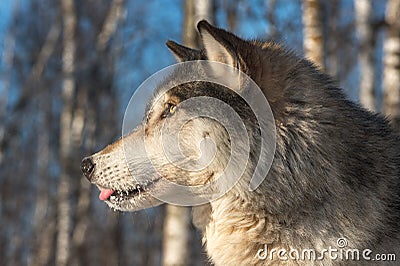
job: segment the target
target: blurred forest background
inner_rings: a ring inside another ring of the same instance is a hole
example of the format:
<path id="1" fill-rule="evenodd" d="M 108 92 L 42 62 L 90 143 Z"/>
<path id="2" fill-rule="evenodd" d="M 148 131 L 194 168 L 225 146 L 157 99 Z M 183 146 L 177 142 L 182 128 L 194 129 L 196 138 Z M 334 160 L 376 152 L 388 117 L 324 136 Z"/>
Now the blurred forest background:
<path id="1" fill-rule="evenodd" d="M 174 59 L 164 45 L 167 38 L 193 46 L 198 46 L 195 25 L 198 20 L 205 18 L 246 38 L 273 39 L 316 62 L 319 66 L 338 80 L 351 99 L 358 101 L 368 109 L 382 112 L 390 118 L 397 128 L 400 121 L 400 0 L 375 1 L 371 0 L 238 0 L 186 0 L 146 0 L 2 0 L 0 4 L 0 237 L 0 265 L 207 265 L 205 251 L 201 249 L 201 238 L 190 221 L 190 209 L 163 206 L 134 213 L 120 213 L 112 211 L 98 199 L 98 190 L 82 177 L 80 170 L 80 160 L 120 137 L 123 114 L 130 97 L 143 80 L 158 70 L 173 63 Z"/>

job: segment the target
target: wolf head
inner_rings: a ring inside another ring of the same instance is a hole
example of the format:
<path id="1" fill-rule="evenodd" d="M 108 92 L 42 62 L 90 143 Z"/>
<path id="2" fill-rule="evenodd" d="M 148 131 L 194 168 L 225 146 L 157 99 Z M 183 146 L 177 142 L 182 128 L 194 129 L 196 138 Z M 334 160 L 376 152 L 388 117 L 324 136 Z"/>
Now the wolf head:
<path id="1" fill-rule="evenodd" d="M 203 81 L 195 81 L 173 86 L 176 75 L 192 75 L 196 70 L 206 76 L 225 76 L 224 71 L 212 64 L 206 69 L 195 65 L 190 69 L 177 69 L 156 88 L 153 98 L 148 104 L 142 123 L 128 135 L 97 153 L 84 159 L 81 168 L 86 177 L 101 190 L 99 198 L 113 208 L 121 210 L 137 210 L 158 205 L 162 203 L 156 195 L 176 194 L 185 202 L 190 195 L 180 195 L 169 186 L 170 183 L 191 187 L 211 184 L 203 193 L 216 195 L 231 188 L 229 178 L 220 178 L 229 164 L 232 149 L 250 149 L 247 161 L 241 162 L 235 161 L 231 175 L 240 173 L 241 177 L 231 191 L 240 198 L 247 200 L 256 196 L 261 205 L 276 199 L 276 191 L 282 188 L 282 180 L 273 180 L 254 193 L 249 192 L 247 188 L 260 156 L 261 139 L 259 123 L 249 104 L 233 90 L 222 85 Z M 167 45 L 179 62 L 195 60 L 206 60 L 224 64 L 247 75 L 259 86 L 270 105 L 275 118 L 272 126 L 280 126 L 281 134 L 286 134 L 284 125 L 290 117 L 285 116 L 290 108 L 295 112 L 297 106 L 304 106 L 308 100 L 306 91 L 295 88 L 309 88 L 310 79 L 320 80 L 314 75 L 320 75 L 308 61 L 300 59 L 276 44 L 267 42 L 245 41 L 226 31 L 215 27 L 203 20 L 197 25 L 204 48 L 200 50 L 188 48 L 168 40 Z M 238 115 L 243 123 L 246 137 L 232 144 L 232 137 L 226 128 L 213 118 L 200 116 L 190 120 L 194 109 L 210 109 L 218 117 L 224 116 L 227 109 L 202 105 L 185 105 L 191 98 L 207 97 L 217 99 L 226 104 Z M 284 189 L 280 193 L 287 194 L 286 189 L 292 194 L 292 185 L 283 180 Z M 229 84 L 237 89 L 245 84 L 240 78 Z M 279 164 L 271 171 L 279 171 Z M 299 66 L 302 72 L 296 73 Z"/>
<path id="2" fill-rule="evenodd" d="M 228 164 L 231 151 L 231 137 L 226 128 L 213 118 L 201 116 L 193 119 L 186 119 L 197 109 L 212 109 L 214 117 L 224 116 L 224 108 L 213 108 L 208 105 L 199 106 L 197 103 L 195 107 L 182 104 L 192 98 L 207 97 L 211 99 L 218 99 L 224 102 L 240 115 L 246 125 L 244 129 L 251 137 L 252 147 L 258 133 L 249 125 L 257 123 L 254 115 L 246 102 L 230 89 L 220 85 L 202 81 L 192 82 L 175 86 L 169 84 L 175 77 L 173 73 L 168 79 L 158 86 L 151 101 L 147 105 L 145 115 L 141 124 L 127 136 L 108 146 L 101 151 L 83 160 L 81 168 L 86 177 L 101 190 L 99 198 L 113 208 L 123 210 L 136 210 L 157 205 L 161 203 L 154 195 L 158 193 L 170 193 L 165 180 L 184 186 L 198 186 L 212 182 L 219 177 Z M 196 50 L 178 44 L 170 40 L 166 44 L 178 61 L 183 62 L 194 60 L 208 60 L 223 63 L 249 74 L 246 59 L 249 54 L 247 50 L 252 45 L 223 30 L 214 27 L 202 20 L 197 26 L 202 38 L 204 49 Z M 195 69 L 181 69 L 188 75 L 193 71 L 204 71 L 204 76 L 211 75 L 223 75 L 220 69 L 211 67 L 207 70 L 200 67 Z M 243 173 L 246 168 L 246 161 L 237 167 L 236 172 Z M 213 186 L 208 188 L 208 193 L 216 193 L 223 188 Z M 258 148 L 254 148 L 250 156 L 256 156 Z M 247 139 L 238 145 L 248 146 Z M 172 155 L 178 153 L 183 156 Z M 168 86 L 168 90 L 163 89 Z"/>

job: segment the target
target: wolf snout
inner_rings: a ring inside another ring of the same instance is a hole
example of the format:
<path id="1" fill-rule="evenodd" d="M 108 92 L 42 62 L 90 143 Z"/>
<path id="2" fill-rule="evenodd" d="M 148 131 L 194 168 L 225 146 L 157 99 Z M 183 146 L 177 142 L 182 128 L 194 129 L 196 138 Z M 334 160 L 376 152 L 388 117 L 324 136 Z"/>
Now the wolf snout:
<path id="1" fill-rule="evenodd" d="M 95 165 L 92 160 L 91 157 L 86 157 L 82 160 L 81 165 L 81 169 L 86 178 L 90 181 L 91 181 L 91 177 L 95 167 Z"/>

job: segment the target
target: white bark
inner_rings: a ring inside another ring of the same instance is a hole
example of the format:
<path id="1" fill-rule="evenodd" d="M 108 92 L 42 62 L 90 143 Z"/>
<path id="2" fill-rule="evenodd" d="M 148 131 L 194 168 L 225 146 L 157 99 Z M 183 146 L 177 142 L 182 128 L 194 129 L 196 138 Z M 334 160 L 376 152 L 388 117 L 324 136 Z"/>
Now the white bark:
<path id="1" fill-rule="evenodd" d="M 76 45 L 75 40 L 76 20 L 76 16 L 74 4 L 74 0 L 61 0 L 63 15 L 63 45 L 62 66 L 63 74 L 62 91 L 63 109 L 61 114 L 60 137 L 60 154 L 62 170 L 58 190 L 58 210 L 57 225 L 58 229 L 56 253 L 56 264 L 62 266 L 68 263 L 70 252 L 71 213 L 70 198 L 70 176 L 68 175 L 69 169 L 69 162 L 71 155 L 73 144 L 72 134 L 73 108 L 73 99 L 76 89 L 73 75 L 75 67 L 75 55 Z"/>
<path id="2" fill-rule="evenodd" d="M 195 48 L 200 46 L 200 41 L 199 36 L 197 30 L 197 23 L 204 19 L 211 23 L 215 22 L 214 21 L 214 1 L 212 0 L 197 1 L 193 0 L 186 0 L 184 5 L 185 15 L 183 29 L 183 41 L 184 45 L 186 45 L 190 47 Z"/>
<path id="3" fill-rule="evenodd" d="M 53 240 L 54 234 L 56 230 L 55 225 L 55 221 L 51 220 L 44 226 L 37 249 L 39 251 L 34 255 L 36 255 L 32 263 L 32 265 L 36 265 L 40 266 L 45 265 L 49 265 L 49 261 L 52 255 L 53 249 Z"/>
<path id="4" fill-rule="evenodd" d="M 183 30 L 183 35 L 182 40 L 183 38 L 183 43 L 188 46 L 193 48 L 198 46 L 197 40 L 198 40 L 196 29 L 196 25 L 194 21 L 194 0 L 186 0 L 184 7 L 185 12 Z"/>
<path id="5" fill-rule="evenodd" d="M 190 249 L 188 245 L 189 241 L 190 231 L 189 233 L 190 223 L 190 209 L 187 207 L 182 207 L 170 205 L 167 205 L 166 210 L 166 215 L 164 223 L 164 230 L 163 253 L 163 266 L 184 265 L 189 265 L 189 259 Z"/>
<path id="6" fill-rule="evenodd" d="M 191 236 L 190 223 L 190 208 L 177 206 L 167 205 L 166 208 L 166 214 L 164 224 L 163 258 L 162 264 L 165 266 L 174 265 L 188 265 L 190 252 L 189 241 L 189 237 Z M 214 19 L 214 1 L 212 0 L 197 1 L 191 0 L 187 0 L 185 3 L 185 19 L 183 27 L 183 44 L 192 47 L 199 47 L 199 39 L 197 31 L 197 24 L 200 20 L 205 19 L 212 23 Z"/>
<path id="7" fill-rule="evenodd" d="M 322 69 L 325 69 L 324 56 L 323 29 L 322 16 L 322 5 L 320 0 L 303 0 L 303 9 L 302 16 L 303 24 L 304 44 L 303 42 L 305 56 L 316 64 Z"/>
<path id="8" fill-rule="evenodd" d="M 214 19 L 213 11 L 213 0 L 203 0 L 201 1 L 194 1 L 194 21 L 195 25 L 193 26 L 196 26 L 198 22 L 204 19 L 211 23 L 213 23 Z"/>
<path id="9" fill-rule="evenodd" d="M 372 0 L 358 0 L 354 2 L 355 4 L 356 25 L 360 50 L 359 54 L 360 72 L 360 77 L 359 98 L 362 105 L 366 108 L 372 111 L 376 111 L 375 84 L 374 56 L 372 20 Z"/>
<path id="10" fill-rule="evenodd" d="M 387 116 L 388 114 L 392 121 L 394 126 L 398 128 L 400 125 L 400 0 L 388 0 L 386 12 L 386 22 L 388 25 L 386 35 L 384 42 L 384 62 L 383 85 L 385 93 L 384 96 L 384 111 Z"/>

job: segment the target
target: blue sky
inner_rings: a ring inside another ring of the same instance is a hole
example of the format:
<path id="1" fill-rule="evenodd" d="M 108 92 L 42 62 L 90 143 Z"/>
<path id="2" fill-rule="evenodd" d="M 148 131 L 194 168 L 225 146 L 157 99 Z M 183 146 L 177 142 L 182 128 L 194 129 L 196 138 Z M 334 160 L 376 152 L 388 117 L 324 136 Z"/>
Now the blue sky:
<path id="1" fill-rule="evenodd" d="M 117 37 L 118 43 L 122 48 L 123 53 L 122 60 L 117 63 L 117 69 L 115 79 L 116 84 L 120 92 L 121 98 L 121 108 L 124 110 L 128 100 L 136 88 L 149 76 L 159 70 L 176 62 L 165 45 L 166 40 L 170 39 L 180 42 L 181 40 L 183 19 L 182 0 L 176 0 L 165 1 L 155 0 L 149 0 L 145 3 L 138 1 L 127 1 L 126 9 L 127 11 L 126 20 L 120 29 L 120 36 Z M 244 38 L 249 39 L 266 39 L 269 30 L 268 23 L 265 18 L 265 1 L 258 0 L 242 1 L 238 8 L 237 19 L 238 21 L 235 33 Z M 282 41 L 290 48 L 301 54 L 302 48 L 301 13 L 300 1 L 277 1 L 276 11 L 276 15 L 280 24 L 276 26 L 282 32 Z M 225 10 L 217 9 L 216 18 L 216 22 L 217 26 L 227 28 L 228 24 Z M 142 29 L 138 29 L 138 23 L 144 28 L 144 33 L 140 38 L 135 37 L 136 31 Z M 289 22 L 296 26 L 294 31 L 282 30 Z"/>
<path id="2" fill-rule="evenodd" d="M 1 76 L 5 75 L 2 70 L 3 70 L 3 64 L 1 63 L 3 60 L 3 50 L 5 38 L 7 33 L 7 29 L 13 12 L 13 2 L 10 0 L 1 0 L 0 3 L 0 70 Z M 8 95 L 6 89 L 5 84 L 3 79 L 0 79 L 0 97 L 2 97 L 2 99 L 0 99 L 0 111 L 7 107 L 6 106 L 8 101 Z"/>
<path id="3" fill-rule="evenodd" d="M 123 110 L 134 90 L 149 76 L 159 70 L 176 62 L 165 46 L 165 40 L 172 39 L 179 42 L 181 38 L 181 32 L 183 20 L 182 0 L 149 0 L 144 1 L 127 0 L 126 5 L 126 13 L 124 21 L 119 26 L 117 34 L 114 39 L 114 48 L 121 51 L 115 67 L 115 83 L 121 97 L 121 110 Z M 301 1 L 295 0 L 276 1 L 275 14 L 277 23 L 276 28 L 281 37 L 278 41 L 282 42 L 297 53 L 302 55 L 302 36 Z M 240 1 L 237 16 L 238 23 L 235 33 L 244 38 L 255 39 L 265 39 L 270 29 L 266 17 L 266 1 L 258 0 Z M 31 0 L 0 0 L 0 57 L 2 57 L 5 35 L 9 24 L 17 5 L 21 8 L 28 8 Z M 353 99 L 357 99 L 358 74 L 357 67 L 353 67 L 341 81 L 344 88 Z M 353 1 L 347 0 L 341 0 L 341 16 L 340 22 L 353 20 Z M 216 25 L 227 28 L 228 24 L 225 10 L 217 9 L 216 20 Z M 375 13 L 381 15 L 384 11 L 385 1 L 377 1 Z M 0 85 L 0 95 L 4 86 Z M 328 25 L 334 27 L 337 25 Z"/>
<path id="4" fill-rule="evenodd" d="M 1 1 L 0 2 L 0 25 L 2 32 L 7 25 L 11 16 L 13 7 L 13 3 L 17 2 L 15 1 L 7 0 L 3 0 Z"/>
<path id="5" fill-rule="evenodd" d="M 9 24 L 10 20 L 12 16 L 14 3 L 18 1 L 5 0 L 1 0 L 0 3 L 0 33 L 1 51 L 4 44 L 4 41 L 6 30 Z"/>

